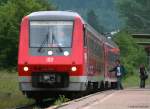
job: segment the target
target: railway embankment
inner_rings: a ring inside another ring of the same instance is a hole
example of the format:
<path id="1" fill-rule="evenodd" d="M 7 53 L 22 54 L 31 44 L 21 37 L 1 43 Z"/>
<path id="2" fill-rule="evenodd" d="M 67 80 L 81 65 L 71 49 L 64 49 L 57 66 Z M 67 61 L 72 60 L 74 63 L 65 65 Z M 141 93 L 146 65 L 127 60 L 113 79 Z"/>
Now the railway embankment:
<path id="1" fill-rule="evenodd" d="M 18 105 L 28 104 L 33 102 L 32 100 L 28 99 L 23 95 L 22 94 L 20 90 L 19 89 L 18 79 L 16 71 L 12 71 L 2 70 L 0 72 L 0 109 L 3 109 L 15 107 Z"/>

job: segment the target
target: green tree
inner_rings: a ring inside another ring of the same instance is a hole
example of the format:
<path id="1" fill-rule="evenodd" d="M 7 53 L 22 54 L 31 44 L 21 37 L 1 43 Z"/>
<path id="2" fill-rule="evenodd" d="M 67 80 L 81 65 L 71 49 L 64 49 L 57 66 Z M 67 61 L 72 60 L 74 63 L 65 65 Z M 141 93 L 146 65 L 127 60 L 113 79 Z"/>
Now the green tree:
<path id="1" fill-rule="evenodd" d="M 12 67 L 16 66 L 17 60 L 18 44 L 19 34 L 19 30 L 22 17 L 29 14 L 30 13 L 35 11 L 46 10 L 52 10 L 54 7 L 49 3 L 48 5 L 44 5 L 48 2 L 45 0 L 8 0 L 7 3 L 1 5 L 0 8 L 0 44 L 0 67 Z"/>
<path id="2" fill-rule="evenodd" d="M 92 27 L 98 31 L 98 32 L 103 33 L 105 32 L 105 30 L 103 26 L 99 24 L 98 18 L 94 11 L 95 10 L 90 10 L 89 12 L 88 10 L 87 17 L 87 21 Z"/>
<path id="3" fill-rule="evenodd" d="M 131 35 L 124 31 L 122 31 L 118 33 L 114 39 L 114 40 L 117 44 L 119 47 L 121 51 L 120 54 L 121 60 L 125 66 L 127 70 L 129 73 L 130 74 L 134 73 L 136 69 L 140 66 L 139 65 L 143 63 L 144 64 L 146 64 L 146 58 L 147 56 L 145 51 L 143 47 L 139 46 L 132 37 Z"/>
<path id="4" fill-rule="evenodd" d="M 118 0 L 117 2 L 121 17 L 123 17 L 125 20 L 126 27 L 129 31 L 134 32 L 139 32 L 150 33 L 150 14 L 148 14 L 150 11 L 150 0 Z"/>
<path id="5" fill-rule="evenodd" d="M 98 16 L 99 25 L 103 27 L 104 27 L 105 32 L 108 32 L 113 31 L 117 29 L 122 26 L 121 20 L 119 19 L 117 10 L 116 9 L 116 5 L 114 1 L 116 0 L 81 0 L 83 1 L 79 0 L 49 0 L 58 6 L 59 10 L 70 10 L 78 12 L 83 18 L 87 20 L 87 13 L 91 10 L 89 9 L 93 9 L 96 14 L 96 16 Z"/>
<path id="6" fill-rule="evenodd" d="M 0 0 L 0 5 L 7 2 L 9 0 Z"/>

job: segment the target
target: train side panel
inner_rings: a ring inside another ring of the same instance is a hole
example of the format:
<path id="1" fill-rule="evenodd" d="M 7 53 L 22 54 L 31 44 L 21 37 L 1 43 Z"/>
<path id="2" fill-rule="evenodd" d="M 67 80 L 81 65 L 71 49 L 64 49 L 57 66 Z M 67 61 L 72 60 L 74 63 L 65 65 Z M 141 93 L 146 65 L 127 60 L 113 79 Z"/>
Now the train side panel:
<path id="1" fill-rule="evenodd" d="M 84 42 L 86 42 L 85 46 L 87 55 L 86 58 L 87 56 L 86 64 L 87 62 L 87 70 L 86 70 L 88 77 L 88 85 L 90 84 L 89 88 L 90 87 L 93 87 L 95 90 L 101 87 L 102 89 L 101 84 L 104 80 L 104 49 L 103 47 L 104 43 L 102 39 L 101 40 L 100 36 L 96 36 L 96 35 L 93 30 L 88 27 L 86 27 L 85 30 L 85 37 L 86 41 Z"/>
<path id="2" fill-rule="evenodd" d="M 119 60 L 119 49 L 117 47 L 113 47 L 107 44 L 105 46 L 105 79 L 106 87 L 114 85 L 114 83 L 118 82 L 117 81 L 117 79 L 115 73 L 116 72 L 109 72 L 109 70 L 110 70 L 115 66 L 115 62 L 118 58 Z"/>

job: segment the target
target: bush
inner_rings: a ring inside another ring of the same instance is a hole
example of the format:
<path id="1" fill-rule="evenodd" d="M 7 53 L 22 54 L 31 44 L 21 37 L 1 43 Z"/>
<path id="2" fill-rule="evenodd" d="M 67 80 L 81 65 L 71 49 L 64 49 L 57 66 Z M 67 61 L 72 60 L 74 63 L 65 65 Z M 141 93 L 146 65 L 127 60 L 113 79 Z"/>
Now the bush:
<path id="1" fill-rule="evenodd" d="M 67 98 L 63 95 L 59 95 L 59 98 L 55 101 L 54 105 L 60 105 L 65 102 L 69 101 L 70 99 Z"/>

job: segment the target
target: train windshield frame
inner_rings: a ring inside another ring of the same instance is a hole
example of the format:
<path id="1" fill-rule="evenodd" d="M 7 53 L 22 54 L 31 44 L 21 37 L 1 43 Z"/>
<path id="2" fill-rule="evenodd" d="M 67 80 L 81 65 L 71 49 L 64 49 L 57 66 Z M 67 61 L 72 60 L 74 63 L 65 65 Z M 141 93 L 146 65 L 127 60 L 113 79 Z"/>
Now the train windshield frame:
<path id="1" fill-rule="evenodd" d="M 30 48 L 71 48 L 72 44 L 73 28 L 73 21 L 30 21 L 30 40 L 29 42 Z"/>

